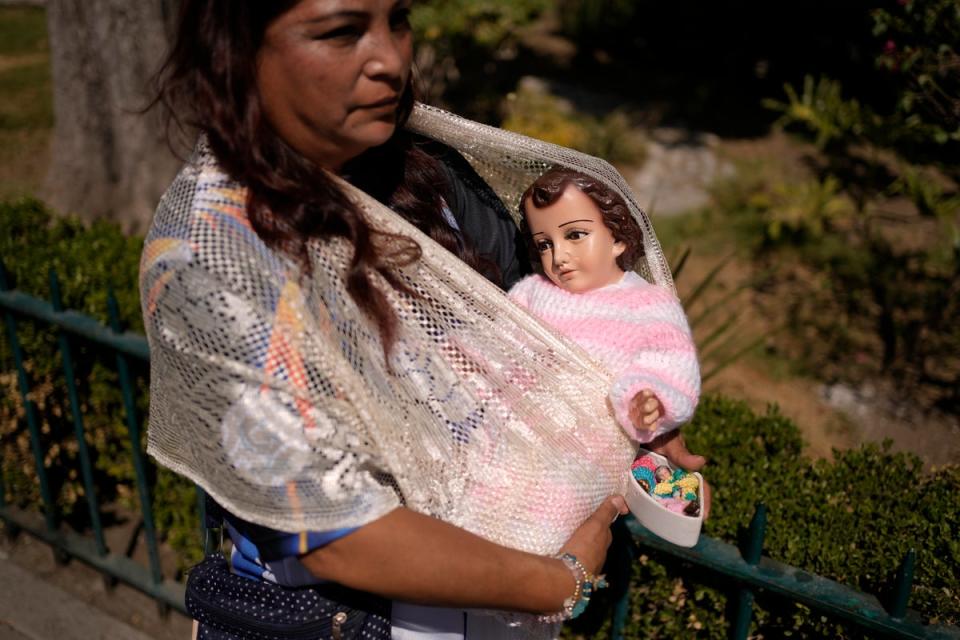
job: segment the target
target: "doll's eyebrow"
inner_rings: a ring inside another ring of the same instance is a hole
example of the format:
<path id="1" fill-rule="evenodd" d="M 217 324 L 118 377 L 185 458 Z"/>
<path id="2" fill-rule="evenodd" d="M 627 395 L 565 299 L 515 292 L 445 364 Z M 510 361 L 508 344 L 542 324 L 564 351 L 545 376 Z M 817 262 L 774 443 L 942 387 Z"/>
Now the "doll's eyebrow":
<path id="1" fill-rule="evenodd" d="M 580 223 L 584 222 L 591 223 L 593 222 L 593 220 L 587 219 L 582 219 L 578 220 L 574 220 L 570 221 L 557 226 L 562 227 L 569 225 L 569 224 Z"/>

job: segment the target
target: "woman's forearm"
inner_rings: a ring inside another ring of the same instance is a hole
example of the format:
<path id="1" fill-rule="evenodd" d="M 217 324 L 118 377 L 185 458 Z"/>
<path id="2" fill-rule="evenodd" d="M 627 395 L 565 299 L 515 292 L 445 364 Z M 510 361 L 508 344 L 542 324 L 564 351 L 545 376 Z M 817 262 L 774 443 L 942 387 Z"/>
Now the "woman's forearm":
<path id="1" fill-rule="evenodd" d="M 301 557 L 302 562 L 315 576 L 357 589 L 404 601 L 441 606 L 478 607 L 553 614 L 561 609 L 564 600 L 574 592 L 574 577 L 561 561 L 499 546 L 457 527 L 404 508 L 398 509 L 321 548 L 312 551 Z"/>

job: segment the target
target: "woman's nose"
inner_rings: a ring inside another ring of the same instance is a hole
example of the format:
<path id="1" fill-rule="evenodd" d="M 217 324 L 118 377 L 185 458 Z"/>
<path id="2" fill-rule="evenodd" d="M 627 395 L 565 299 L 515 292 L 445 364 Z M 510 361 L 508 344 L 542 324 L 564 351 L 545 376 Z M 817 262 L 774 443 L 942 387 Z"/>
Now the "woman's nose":
<path id="1" fill-rule="evenodd" d="M 370 51 L 370 55 L 365 66 L 365 73 L 372 78 L 403 79 L 407 73 L 412 55 L 410 48 L 410 39 L 392 31 L 388 31 L 373 40 Z"/>

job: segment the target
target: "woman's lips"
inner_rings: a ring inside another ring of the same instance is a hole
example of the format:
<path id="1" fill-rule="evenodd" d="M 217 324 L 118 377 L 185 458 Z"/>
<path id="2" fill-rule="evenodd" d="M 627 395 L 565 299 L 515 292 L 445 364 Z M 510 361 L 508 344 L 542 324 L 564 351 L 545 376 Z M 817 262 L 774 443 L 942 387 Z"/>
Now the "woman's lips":
<path id="1" fill-rule="evenodd" d="M 356 107 L 359 109 L 378 109 L 397 106 L 399 103 L 399 95 L 393 95 L 379 100 L 363 104 Z"/>

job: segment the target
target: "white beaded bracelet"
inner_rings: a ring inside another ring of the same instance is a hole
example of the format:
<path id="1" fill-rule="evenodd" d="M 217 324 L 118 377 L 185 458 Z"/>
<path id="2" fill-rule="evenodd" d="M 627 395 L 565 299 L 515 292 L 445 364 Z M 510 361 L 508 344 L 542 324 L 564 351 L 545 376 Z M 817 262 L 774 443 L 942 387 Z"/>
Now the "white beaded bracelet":
<path id="1" fill-rule="evenodd" d="M 589 573 L 583 565 L 574 555 L 567 553 L 562 553 L 553 557 L 561 560 L 571 572 L 575 580 L 576 586 L 573 594 L 564 600 L 562 610 L 554 614 L 537 616 L 539 621 L 547 623 L 560 622 L 575 618 L 583 613 L 589 603 L 590 598 L 595 591 L 608 585 L 604 575 L 596 576 Z"/>

